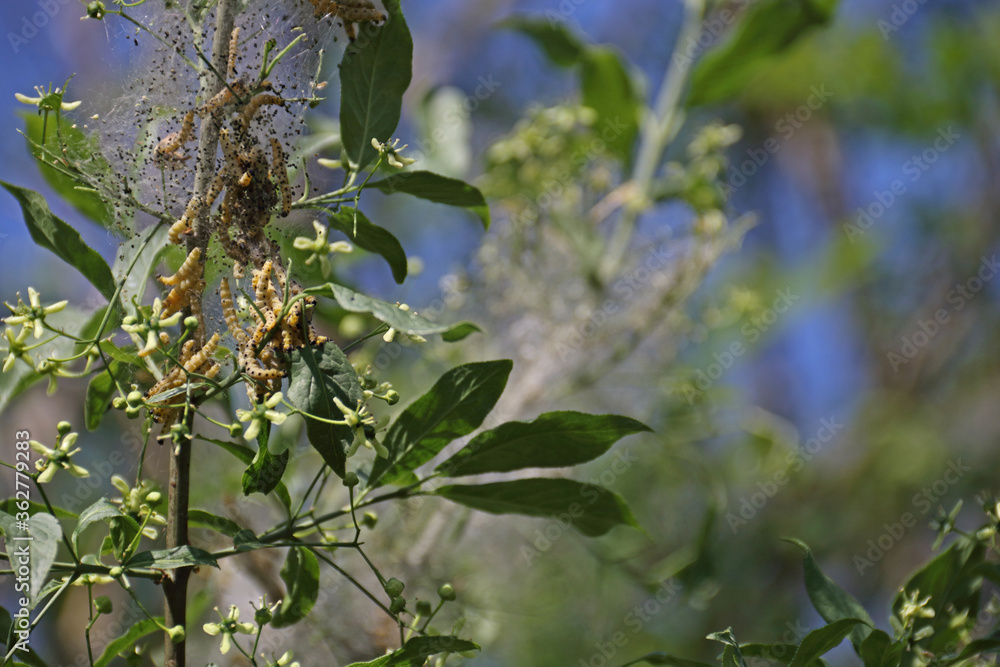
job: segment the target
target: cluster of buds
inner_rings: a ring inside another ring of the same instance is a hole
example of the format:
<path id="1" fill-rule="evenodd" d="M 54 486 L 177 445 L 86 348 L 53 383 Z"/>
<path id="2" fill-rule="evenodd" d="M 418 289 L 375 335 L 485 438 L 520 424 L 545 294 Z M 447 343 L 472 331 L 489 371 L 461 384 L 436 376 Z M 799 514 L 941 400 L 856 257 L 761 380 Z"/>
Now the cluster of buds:
<path id="1" fill-rule="evenodd" d="M 294 238 L 293 247 L 298 250 L 311 253 L 305 261 L 305 265 L 309 266 L 318 261 L 321 272 L 324 279 L 330 275 L 330 266 L 329 255 L 335 253 L 353 253 L 353 248 L 347 241 L 340 241 L 332 243 L 328 242 L 329 228 L 314 220 L 313 225 L 316 234 L 315 238 L 301 237 Z"/>
<path id="2" fill-rule="evenodd" d="M 169 344 L 170 338 L 165 329 L 179 324 L 181 320 L 181 312 L 176 312 L 169 316 L 165 314 L 163 302 L 157 297 L 147 318 L 140 310 L 139 316 L 128 316 L 123 319 L 122 329 L 130 335 L 139 349 L 138 355 L 143 358 L 148 356 L 163 345 Z"/>
<path id="3" fill-rule="evenodd" d="M 4 305 L 11 311 L 12 315 L 3 319 L 6 324 L 13 326 L 20 324 L 24 327 L 20 337 L 22 342 L 26 338 L 25 331 L 33 331 L 35 339 L 40 339 L 44 333 L 44 321 L 46 316 L 63 310 L 69 302 L 64 300 L 48 306 L 42 306 L 39 293 L 30 286 L 28 290 L 29 302 L 25 304 L 18 292 L 18 305 L 13 306 L 5 302 Z"/>
<path id="4" fill-rule="evenodd" d="M 114 475 L 111 479 L 112 484 L 122 495 L 122 499 L 115 499 L 110 502 L 120 505 L 123 511 L 144 526 L 142 531 L 143 535 L 151 539 L 157 539 L 157 529 L 147 525 L 151 523 L 163 526 L 167 523 L 165 518 L 153 510 L 151 505 L 159 502 L 162 496 L 148 480 L 142 480 L 138 487 L 132 488 L 120 475 Z"/>
<path id="5" fill-rule="evenodd" d="M 388 423 L 388 418 L 384 417 L 377 419 L 371 413 L 366 405 L 360 400 L 356 409 L 349 408 L 340 398 L 334 396 L 333 401 L 345 418 L 341 423 L 353 429 L 354 433 L 354 438 L 346 454 L 347 458 L 353 456 L 362 444 L 369 448 L 374 449 L 379 457 L 388 458 L 389 453 L 387 449 L 377 438 L 377 431 Z"/>
<path id="6" fill-rule="evenodd" d="M 408 145 L 398 146 L 399 139 L 391 140 L 383 143 L 374 138 L 371 141 L 373 147 L 378 151 L 380 156 L 385 158 L 387 163 L 394 168 L 401 169 L 416 162 L 416 159 L 404 157 L 400 153 L 409 146 Z"/>
<path id="7" fill-rule="evenodd" d="M 393 388 L 390 382 L 380 382 L 374 377 L 371 365 L 366 366 L 363 375 L 359 370 L 358 365 L 354 365 L 354 369 L 358 376 L 358 380 L 362 390 L 365 401 L 374 398 L 386 401 L 388 405 L 395 405 L 399 400 L 399 395 Z"/>
<path id="8" fill-rule="evenodd" d="M 80 451 L 80 448 L 73 449 L 78 437 L 77 433 L 71 431 L 72 427 L 68 422 L 62 421 L 57 426 L 57 430 L 60 440 L 52 449 L 34 440 L 29 440 L 30 447 L 42 457 L 35 464 L 39 474 L 37 480 L 39 484 L 49 482 L 58 470 L 65 469 L 72 475 L 79 478 L 89 477 L 89 471 L 73 463 L 70 458 Z"/>

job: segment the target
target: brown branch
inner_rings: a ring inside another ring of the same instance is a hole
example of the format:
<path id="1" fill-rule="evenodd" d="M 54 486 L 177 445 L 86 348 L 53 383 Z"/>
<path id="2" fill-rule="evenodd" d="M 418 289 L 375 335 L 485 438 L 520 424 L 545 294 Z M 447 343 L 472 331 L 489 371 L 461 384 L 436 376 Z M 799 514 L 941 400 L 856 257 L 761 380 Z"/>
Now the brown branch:
<path id="1" fill-rule="evenodd" d="M 191 437 L 179 437 L 170 444 L 166 540 L 168 548 L 188 545 L 188 520 L 190 485 Z M 205 196 L 215 175 L 220 122 L 210 114 L 203 123 L 199 140 L 194 189 L 195 196 Z M 190 630 L 187 620 L 187 586 L 192 568 L 176 568 L 163 581 L 165 626 L 169 628 L 179 624 Z M 233 29 L 238 5 L 236 0 L 220 0 L 217 6 L 212 54 L 212 66 L 216 72 L 225 72 L 228 64 L 229 48 L 229 37 Z M 210 232 L 207 222 L 210 211 L 206 210 L 194 222 L 194 233 L 188 243 L 188 252 L 200 247 L 205 258 Z M 174 643 L 166 633 L 164 639 L 164 667 L 186 667 L 186 642 Z M 209 70 L 203 73 L 200 92 L 203 99 L 212 99 L 227 83 Z M 191 433 L 194 411 L 189 409 L 185 417 L 186 432 Z M 192 298 L 202 298 L 199 293 Z"/>

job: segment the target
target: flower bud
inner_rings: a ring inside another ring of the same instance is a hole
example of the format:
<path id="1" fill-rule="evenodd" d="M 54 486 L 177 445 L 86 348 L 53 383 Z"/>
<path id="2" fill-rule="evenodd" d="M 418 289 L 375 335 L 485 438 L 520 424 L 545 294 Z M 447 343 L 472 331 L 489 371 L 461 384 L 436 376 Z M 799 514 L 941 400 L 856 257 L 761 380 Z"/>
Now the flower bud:
<path id="1" fill-rule="evenodd" d="M 359 478 L 355 472 L 351 471 L 346 474 L 343 480 L 344 486 L 348 488 L 353 488 L 357 486 L 360 482 Z"/>
<path id="2" fill-rule="evenodd" d="M 373 512 L 365 512 L 362 519 L 362 525 L 370 529 L 375 527 L 377 523 L 378 519 L 377 515 Z"/>
<path id="3" fill-rule="evenodd" d="M 87 17 L 98 20 L 103 19 L 105 12 L 105 7 L 103 3 L 97 0 L 90 2 L 87 6 Z"/>
<path id="4" fill-rule="evenodd" d="M 172 642 L 175 644 L 181 643 L 185 641 L 186 635 L 183 625 L 176 625 L 166 631 Z"/>
<path id="5" fill-rule="evenodd" d="M 65 435 L 72 431 L 72 425 L 67 421 L 60 421 L 57 425 L 57 431 L 60 437 Z"/>
<path id="6" fill-rule="evenodd" d="M 126 399 L 120 396 L 118 396 L 113 399 L 112 403 L 112 407 L 117 410 L 125 409 L 127 403 Z"/>
<path id="7" fill-rule="evenodd" d="M 445 584 L 438 588 L 438 594 L 442 600 L 449 601 L 454 601 L 457 596 L 455 590 L 451 584 Z"/>
<path id="8" fill-rule="evenodd" d="M 132 406 L 125 409 L 126 415 L 129 419 L 135 419 L 140 417 L 142 409 L 140 406 Z"/>
<path id="9" fill-rule="evenodd" d="M 260 626 L 265 626 L 273 619 L 273 615 L 266 605 L 265 605 L 255 611 L 254 618 L 256 624 Z"/>
<path id="10" fill-rule="evenodd" d="M 425 600 L 421 600 L 417 602 L 416 609 L 419 616 L 425 617 L 430 615 L 433 610 L 432 606 L 430 602 Z"/>
<path id="11" fill-rule="evenodd" d="M 133 390 L 125 398 L 126 402 L 129 407 L 135 407 L 142 404 L 143 398 L 143 394 L 137 390 Z"/>
<path id="12" fill-rule="evenodd" d="M 234 438 L 238 437 L 243 433 L 243 427 L 239 422 L 235 422 L 229 425 L 229 435 Z"/>
<path id="13" fill-rule="evenodd" d="M 384 588 L 387 594 L 392 598 L 396 598 L 401 595 L 405 587 L 404 583 L 395 578 L 391 578 L 385 583 Z"/>
<path id="14" fill-rule="evenodd" d="M 100 596 L 94 600 L 94 604 L 97 611 L 101 614 L 110 614 L 113 610 L 113 605 L 110 599 L 106 596 Z"/>
<path id="15" fill-rule="evenodd" d="M 199 321 L 197 317 L 193 316 L 188 316 L 190 317 L 185 318 L 183 322 L 184 327 L 189 330 L 195 330 L 199 325 Z"/>
<path id="16" fill-rule="evenodd" d="M 405 599 L 401 597 L 395 597 L 392 601 L 390 606 L 390 610 L 393 614 L 397 614 L 401 612 L 405 609 L 406 603 Z"/>
<path id="17" fill-rule="evenodd" d="M 116 579 L 122 576 L 123 572 L 123 568 L 119 566 L 115 566 L 110 569 L 108 575 Z"/>

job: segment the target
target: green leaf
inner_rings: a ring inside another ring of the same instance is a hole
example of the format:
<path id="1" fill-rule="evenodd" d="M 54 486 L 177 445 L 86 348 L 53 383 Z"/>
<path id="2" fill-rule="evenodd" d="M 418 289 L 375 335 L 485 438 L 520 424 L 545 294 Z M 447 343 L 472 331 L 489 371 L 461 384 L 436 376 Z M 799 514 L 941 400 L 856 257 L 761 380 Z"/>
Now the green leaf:
<path id="1" fill-rule="evenodd" d="M 30 582 L 29 609 L 33 609 L 39 600 L 39 595 L 44 585 L 49 571 L 55 560 L 62 537 L 62 530 L 58 520 L 53 515 L 46 513 L 37 513 L 30 516 L 28 521 L 29 527 L 28 532 L 32 539 L 30 543 Z M 8 554 L 11 547 L 8 542 Z"/>
<path id="2" fill-rule="evenodd" d="M 450 442 L 471 432 L 480 426 L 503 392 L 512 368 L 510 359 L 461 365 L 446 372 L 428 392 L 404 410 L 390 428 L 383 441 L 389 453 L 388 459 L 377 458 L 371 473 L 368 485 L 373 488 L 384 483 L 411 484 L 417 481 L 413 471 L 439 453 Z"/>
<path id="3" fill-rule="evenodd" d="M 799 649 L 788 667 L 807 667 L 817 659 L 837 646 L 859 625 L 867 625 L 865 621 L 847 618 L 836 621 L 824 627 L 810 632 L 802 639 Z"/>
<path id="4" fill-rule="evenodd" d="M 732 627 L 727 630 L 710 634 L 707 639 L 723 643 L 725 646 L 722 663 L 723 667 L 747 667 L 739 645 L 732 631 Z"/>
<path id="5" fill-rule="evenodd" d="M 99 427 L 104 416 L 108 410 L 115 395 L 117 388 L 113 375 L 118 375 L 121 371 L 117 361 L 111 361 L 108 369 L 95 375 L 88 384 L 84 404 L 85 425 L 88 431 L 94 431 Z"/>
<path id="6" fill-rule="evenodd" d="M 564 479 L 533 478 L 479 485 L 455 485 L 439 487 L 434 494 L 475 509 L 496 514 L 518 514 L 537 517 L 552 517 L 568 523 L 585 535 L 592 537 L 601 536 L 618 525 L 639 527 L 629 508 L 619 496 L 600 486 Z"/>
<path id="7" fill-rule="evenodd" d="M 69 225 L 52 214 L 43 196 L 31 190 L 0 181 L 1 185 L 16 198 L 22 209 L 24 219 L 32 238 L 37 245 L 52 252 L 65 262 L 79 270 L 98 290 L 102 295 L 110 301 L 114 295 L 115 285 L 110 268 L 100 254 L 85 244 L 79 233 Z"/>
<path id="8" fill-rule="evenodd" d="M 590 47 L 582 61 L 582 104 L 597 111 L 596 128 L 613 151 L 626 158 L 630 155 L 639 131 L 643 103 L 632 76 L 627 69 L 619 52 L 614 47 Z"/>
<path id="9" fill-rule="evenodd" d="M 151 228 L 143 234 L 150 234 L 149 239 L 141 254 L 135 261 L 135 265 L 126 276 L 126 271 L 135 257 L 124 249 L 129 247 L 124 245 L 112 267 L 113 274 L 116 281 L 123 284 L 123 298 L 121 302 L 127 314 L 136 315 L 136 310 L 132 301 L 142 303 L 145 290 L 162 257 L 178 246 L 168 243 L 169 224 Z"/>
<path id="10" fill-rule="evenodd" d="M 798 645 L 778 642 L 769 644 L 763 643 L 755 643 L 741 644 L 740 647 L 741 652 L 745 658 L 761 658 L 765 660 L 787 664 L 791 662 L 799 648 Z"/>
<path id="11" fill-rule="evenodd" d="M 905 642 L 893 642 L 892 638 L 885 632 L 875 628 L 860 645 L 858 653 L 862 660 L 865 667 L 897 667 L 903 650 L 905 646 Z"/>
<path id="12" fill-rule="evenodd" d="M 988 654 L 1000 652 L 1000 636 L 995 632 L 990 636 L 974 640 L 964 647 L 960 653 L 945 664 L 954 664 Z M 868 667 L 867 662 L 865 667 Z"/>
<path id="13" fill-rule="evenodd" d="M 102 497 L 90 506 L 85 509 L 80 515 L 77 525 L 72 534 L 72 543 L 75 549 L 79 552 L 79 540 L 80 536 L 87 527 L 96 522 L 105 521 L 122 516 L 122 511 L 120 507 L 110 502 L 106 497 Z"/>
<path id="14" fill-rule="evenodd" d="M 406 334 L 423 336 L 441 334 L 443 339 L 450 343 L 462 339 L 474 331 L 481 331 L 476 325 L 466 322 L 453 325 L 439 325 L 423 317 L 401 309 L 396 305 L 361 294 L 341 285 L 330 283 L 318 288 L 310 288 L 307 292 L 335 299 L 342 308 L 351 312 L 368 313 L 398 331 Z"/>
<path id="15" fill-rule="evenodd" d="M 251 448 L 231 442 L 208 438 L 198 436 L 198 439 L 218 446 L 232 455 L 243 463 L 247 465 L 251 464 L 255 454 Z M 291 508 L 291 498 L 286 486 L 283 482 L 279 482 L 275 489 L 275 494 L 287 510 Z"/>
<path id="16" fill-rule="evenodd" d="M 583 59 L 588 47 L 563 24 L 557 24 L 545 19 L 522 16 L 514 16 L 498 23 L 497 28 L 514 30 L 531 38 L 553 64 L 563 67 L 573 66 Z"/>
<path id="17" fill-rule="evenodd" d="M 122 653 L 130 649 L 142 638 L 147 635 L 160 631 L 160 626 L 165 622 L 162 616 L 154 619 L 146 618 L 132 625 L 125 634 L 109 643 L 102 654 L 94 663 L 94 667 L 106 667 Z"/>
<path id="18" fill-rule="evenodd" d="M 276 455 L 271 453 L 268 448 L 268 443 L 270 431 L 270 421 L 266 426 L 260 430 L 258 437 L 258 450 L 252 461 L 242 475 L 242 486 L 244 495 L 248 497 L 251 493 L 258 492 L 266 495 L 275 489 L 283 476 L 291 453 L 287 449 Z"/>
<path id="19" fill-rule="evenodd" d="M 214 514 L 204 510 L 196 509 L 190 509 L 188 518 L 190 525 L 210 529 L 229 537 L 235 537 L 242 529 L 237 523 L 225 517 Z"/>
<path id="20" fill-rule="evenodd" d="M 399 649 L 390 655 L 388 661 L 384 663 L 387 667 L 398 665 L 408 665 L 412 663 L 421 664 L 429 657 L 441 653 L 459 653 L 469 651 L 480 650 L 479 646 L 470 641 L 451 636 L 421 636 L 410 639 Z"/>
<path id="21" fill-rule="evenodd" d="M 340 67 L 341 89 L 340 121 L 343 146 L 353 166 L 359 171 L 368 165 L 378 153 L 371 143 L 373 138 L 383 143 L 390 139 L 399 122 L 403 96 L 411 82 L 413 43 L 400 6 L 400 0 L 385 0 L 384 4 L 388 14 L 388 21 L 380 28 L 363 29 L 362 38 L 347 47 Z"/>
<path id="22" fill-rule="evenodd" d="M 270 545 L 260 542 L 254 532 L 248 529 L 241 529 L 233 537 L 234 547 L 239 551 L 249 551 L 264 548 L 268 548 Z"/>
<path id="23" fill-rule="evenodd" d="M 644 664 L 657 665 L 666 665 L 672 667 L 714 667 L 708 663 L 706 663 L 679 658 L 669 654 L 661 652 L 653 652 L 633 661 L 624 664 L 620 667 L 630 667 L 634 665 Z"/>
<path id="24" fill-rule="evenodd" d="M 383 228 L 374 224 L 362 213 L 351 207 L 343 207 L 336 213 L 329 216 L 329 223 L 331 227 L 343 233 L 356 245 L 364 250 L 380 255 L 386 260 L 390 267 L 394 280 L 401 285 L 407 276 L 407 259 L 404 249 L 396 237 Z M 356 213 L 357 235 L 354 235 Z"/>
<path id="25" fill-rule="evenodd" d="M 48 512 L 48 508 L 42 503 L 31 501 L 18 500 L 13 497 L 9 497 L 0 501 L 0 513 L 5 513 L 12 516 L 17 512 L 22 511 L 27 511 L 29 515 L 41 512 Z M 57 507 L 53 507 L 55 518 L 64 519 L 71 519 L 76 520 L 78 515 L 70 511 Z M 21 510 L 18 505 L 27 502 L 27 510 Z"/>
<path id="26" fill-rule="evenodd" d="M 287 592 L 281 604 L 276 610 L 271 624 L 277 628 L 290 626 L 306 617 L 317 601 L 319 588 L 319 565 L 316 556 L 307 548 L 297 547 L 290 549 L 280 574 L 286 585 Z"/>
<path id="27" fill-rule="evenodd" d="M 184 567 L 206 565 L 219 568 L 217 561 L 211 554 L 201 549 L 185 545 L 169 549 L 138 552 L 123 565 L 130 568 L 141 568 L 174 569 Z"/>
<path id="28" fill-rule="evenodd" d="M 799 547 L 805 552 L 804 565 L 806 590 L 814 607 L 824 620 L 831 623 L 844 619 L 856 619 L 864 621 L 863 625 L 854 627 L 849 635 L 856 651 L 874 627 L 874 623 L 868 613 L 859 602 L 821 571 L 816 562 L 808 545 L 801 541 L 793 538 L 787 538 L 786 541 Z"/>
<path id="29" fill-rule="evenodd" d="M 343 416 L 332 399 L 337 396 L 345 405 L 354 408 L 363 397 L 355 370 L 340 348 L 333 341 L 328 341 L 318 348 L 307 346 L 290 353 L 289 384 L 287 398 L 292 405 L 306 413 L 306 430 L 309 441 L 335 473 L 342 479 L 346 473 L 346 449 L 353 442 L 354 430 L 345 425 L 330 424 L 307 417 L 311 415 L 328 420 L 342 420 Z"/>
<path id="30" fill-rule="evenodd" d="M 697 63 L 692 74 L 687 103 L 691 107 L 723 102 L 737 95 L 780 54 L 813 29 L 831 21 L 838 0 L 763 0 L 751 5 L 727 42 L 710 52 Z M 684 54 L 677 54 L 682 58 L 689 58 Z"/>
<path id="31" fill-rule="evenodd" d="M 43 158 L 44 154 L 38 146 L 42 141 L 43 124 L 46 128 L 45 147 L 51 151 L 63 151 L 63 156 L 75 163 L 83 163 L 91 174 L 107 173 L 110 167 L 101 155 L 98 143 L 94 137 L 88 137 L 64 117 L 60 116 L 59 129 L 63 143 L 61 149 L 57 147 L 55 114 L 50 114 L 47 123 L 38 113 L 21 113 L 26 123 L 25 133 L 30 153 L 37 158 Z M 86 217 L 106 228 L 110 227 L 113 219 L 108 208 L 97 193 L 87 190 L 79 190 L 77 181 L 56 169 L 43 159 L 38 159 L 36 163 L 44 179 L 54 191 Z"/>
<path id="32" fill-rule="evenodd" d="M 134 518 L 125 514 L 120 514 L 117 516 L 109 519 L 109 536 L 115 558 L 120 562 L 124 563 L 131 557 L 141 538 L 140 526 Z"/>
<path id="33" fill-rule="evenodd" d="M 540 467 L 545 468 L 571 466 L 592 460 L 606 453 L 613 444 L 626 435 L 652 430 L 638 421 L 618 415 L 595 415 L 569 411 L 545 413 L 532 422 L 508 422 L 492 430 L 481 433 L 475 437 L 460 451 L 436 468 L 437 472 L 453 477 Z"/>
<path id="34" fill-rule="evenodd" d="M 425 171 L 413 171 L 394 174 L 380 181 L 369 183 L 367 187 L 378 189 L 387 194 L 401 192 L 432 202 L 467 209 L 479 217 L 485 229 L 488 229 L 491 221 L 489 209 L 484 197 L 478 189 L 460 180 Z"/>

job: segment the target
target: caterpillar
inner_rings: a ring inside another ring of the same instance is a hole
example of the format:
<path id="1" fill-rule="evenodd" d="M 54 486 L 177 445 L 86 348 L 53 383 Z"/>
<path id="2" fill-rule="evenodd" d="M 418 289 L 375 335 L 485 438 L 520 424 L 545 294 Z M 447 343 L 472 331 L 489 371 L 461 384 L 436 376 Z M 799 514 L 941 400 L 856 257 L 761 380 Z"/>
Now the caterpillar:
<path id="1" fill-rule="evenodd" d="M 234 306 L 231 290 L 229 285 L 228 278 L 224 277 L 221 282 L 220 289 L 220 296 L 224 319 L 230 332 L 241 347 L 245 345 L 248 339 L 247 334 L 240 325 Z"/>
<path id="2" fill-rule="evenodd" d="M 190 253 L 175 274 L 169 277 L 160 277 L 160 281 L 165 285 L 170 286 L 178 285 L 194 273 L 200 260 L 201 254 L 201 248 L 195 247 Z"/>
<path id="3" fill-rule="evenodd" d="M 229 44 L 229 48 L 227 74 L 228 78 L 233 78 L 235 75 L 238 50 L 238 39 L 240 32 L 240 27 L 235 27 L 232 32 Z"/>
<path id="4" fill-rule="evenodd" d="M 282 206 L 281 213 L 282 217 L 287 217 L 291 210 L 292 201 L 285 156 L 280 143 L 277 139 L 272 137 L 270 141 L 272 149 L 272 167 L 271 171 L 272 177 L 277 180 L 277 184 L 282 196 Z"/>
<path id="5" fill-rule="evenodd" d="M 247 104 L 242 113 L 241 118 L 242 125 L 244 129 L 248 129 L 250 123 L 255 116 L 258 110 L 263 106 L 271 105 L 278 106 L 284 106 L 285 100 L 276 95 L 268 94 L 260 94 L 256 96 Z"/>
<path id="6" fill-rule="evenodd" d="M 198 352 L 193 355 L 183 366 L 184 370 L 188 372 L 198 372 L 201 367 L 208 363 L 218 344 L 219 340 L 219 333 L 214 333 L 213 335 Z"/>

